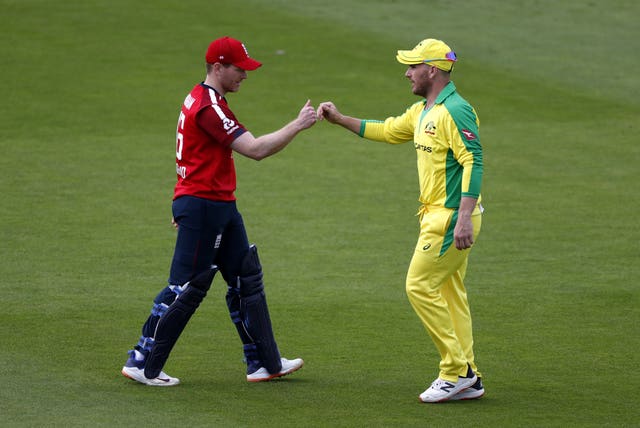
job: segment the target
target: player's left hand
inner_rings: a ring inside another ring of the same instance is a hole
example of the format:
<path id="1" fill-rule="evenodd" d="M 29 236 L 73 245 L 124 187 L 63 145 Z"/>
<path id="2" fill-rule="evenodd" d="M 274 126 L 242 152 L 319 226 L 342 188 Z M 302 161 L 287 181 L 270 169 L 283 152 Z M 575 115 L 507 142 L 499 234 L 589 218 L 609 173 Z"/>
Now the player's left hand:
<path id="1" fill-rule="evenodd" d="M 470 248 L 474 244 L 473 233 L 473 225 L 470 219 L 463 219 L 465 220 L 459 218 L 454 229 L 454 239 L 457 250 L 462 250 Z"/>

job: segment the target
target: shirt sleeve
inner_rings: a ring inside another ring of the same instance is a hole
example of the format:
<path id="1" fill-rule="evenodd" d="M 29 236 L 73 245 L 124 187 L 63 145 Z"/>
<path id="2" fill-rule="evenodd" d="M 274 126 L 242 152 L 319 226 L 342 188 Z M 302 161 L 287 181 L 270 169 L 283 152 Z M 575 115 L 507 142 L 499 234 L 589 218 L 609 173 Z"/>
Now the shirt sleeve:
<path id="1" fill-rule="evenodd" d="M 467 105 L 463 108 L 459 108 L 452 111 L 453 125 L 449 131 L 451 133 L 452 149 L 454 156 L 459 164 L 463 167 L 463 171 L 461 187 L 461 196 L 477 198 L 480 196 L 483 174 L 483 152 L 480 142 L 479 131 L 479 121 L 475 112 L 471 106 Z"/>
<path id="2" fill-rule="evenodd" d="M 413 140 L 415 123 L 414 118 L 416 111 L 416 105 L 419 108 L 422 103 L 417 103 L 407 109 L 404 114 L 394 117 L 389 117 L 383 121 L 373 120 L 362 120 L 361 127 L 359 135 L 364 138 L 371 140 L 385 142 L 391 144 L 399 144 L 408 142 Z"/>
<path id="3" fill-rule="evenodd" d="M 225 146 L 231 145 L 233 141 L 247 131 L 243 124 L 239 123 L 231 111 L 227 109 L 223 109 L 220 105 L 212 105 L 204 108 L 197 113 L 196 120 L 199 127 L 216 141 Z"/>

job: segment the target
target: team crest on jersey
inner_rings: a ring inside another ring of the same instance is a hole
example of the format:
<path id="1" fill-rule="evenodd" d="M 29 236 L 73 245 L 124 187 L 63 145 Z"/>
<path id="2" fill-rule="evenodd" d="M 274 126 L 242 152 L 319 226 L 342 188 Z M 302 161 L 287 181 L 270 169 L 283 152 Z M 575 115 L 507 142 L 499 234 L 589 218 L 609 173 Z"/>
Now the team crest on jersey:
<path id="1" fill-rule="evenodd" d="M 433 121 L 429 121 L 426 126 L 425 129 L 425 133 L 429 135 L 434 136 L 436 135 L 435 130 L 436 132 L 436 127 Z"/>
<path id="2" fill-rule="evenodd" d="M 471 131 L 467 129 L 464 129 L 460 131 L 463 134 L 467 141 L 477 140 L 477 136 Z"/>

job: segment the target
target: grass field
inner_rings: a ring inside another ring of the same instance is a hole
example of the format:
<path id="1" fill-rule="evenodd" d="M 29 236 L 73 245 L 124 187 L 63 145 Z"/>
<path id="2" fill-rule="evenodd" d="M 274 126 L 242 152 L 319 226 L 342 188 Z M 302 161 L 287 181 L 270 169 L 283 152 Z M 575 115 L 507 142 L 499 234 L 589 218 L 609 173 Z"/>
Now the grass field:
<path id="1" fill-rule="evenodd" d="M 365 427 L 639 427 L 640 272 L 638 214 L 640 86 L 636 71 L 640 65 L 639 3 L 629 0 L 559 2 L 550 0 L 402 1 L 328 0 L 318 3 L 277 0 L 209 1 L 0 0 L 0 95 L 1 192 L 0 287 L 0 426 Z M 486 397 L 474 402 L 421 405 L 416 399 L 437 374 L 437 354 L 404 295 L 404 277 L 416 237 L 417 183 L 412 145 L 393 147 L 365 141 L 321 122 L 278 155 L 259 163 L 235 156 L 239 177 L 237 194 L 251 240 L 260 248 L 272 317 L 281 350 L 288 357 L 302 356 L 307 363 L 301 372 L 277 382 L 249 386 L 245 381 L 240 346 L 224 304 L 224 287 L 220 277 L 179 341 L 165 369 L 183 380 L 179 387 L 159 390 L 131 383 L 118 373 L 155 295 L 165 283 L 175 237 L 169 222 L 174 171 L 173 148 L 178 108 L 188 90 L 204 77 L 203 55 L 209 41 L 225 33 L 244 40 L 252 56 L 264 62 L 229 100 L 238 117 L 255 135 L 273 131 L 294 117 L 309 97 L 314 104 L 331 98 L 345 113 L 376 120 L 400 113 L 416 100 L 394 54 L 426 37 L 443 38 L 461 57 L 453 76 L 458 89 L 478 110 L 485 156 L 483 231 L 471 257 L 467 285 L 474 318 L 477 361 L 485 377 Z"/>

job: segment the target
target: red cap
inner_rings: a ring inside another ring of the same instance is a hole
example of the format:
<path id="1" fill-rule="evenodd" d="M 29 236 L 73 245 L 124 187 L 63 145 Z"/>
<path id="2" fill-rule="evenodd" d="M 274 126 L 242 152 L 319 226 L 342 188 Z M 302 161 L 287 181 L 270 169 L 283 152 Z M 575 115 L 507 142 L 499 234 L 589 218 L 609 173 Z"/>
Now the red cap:
<path id="1" fill-rule="evenodd" d="M 243 43 L 238 40 L 226 36 L 215 40 L 209 45 L 206 54 L 206 62 L 210 64 L 216 63 L 216 62 L 224 64 L 232 64 L 244 70 L 252 71 L 263 65 L 261 63 L 249 57 L 248 52 Z"/>

